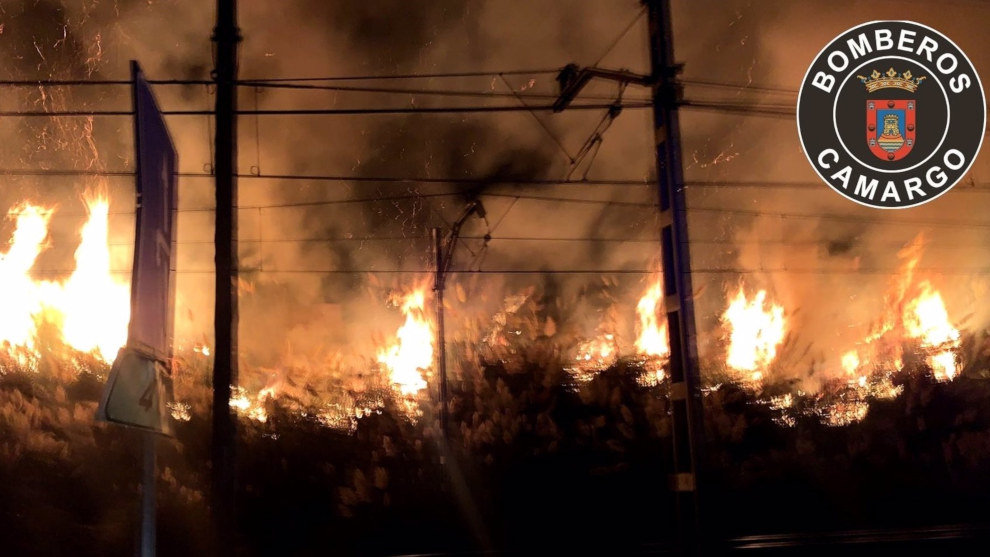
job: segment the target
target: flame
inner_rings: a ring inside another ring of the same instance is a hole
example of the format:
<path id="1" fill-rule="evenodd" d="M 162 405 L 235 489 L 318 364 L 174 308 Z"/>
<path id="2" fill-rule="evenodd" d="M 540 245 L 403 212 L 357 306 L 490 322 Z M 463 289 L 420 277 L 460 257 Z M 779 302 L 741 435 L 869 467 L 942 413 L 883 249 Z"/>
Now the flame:
<path id="1" fill-rule="evenodd" d="M 928 280 L 915 281 L 918 264 L 923 254 L 925 243 L 924 235 L 919 234 L 912 242 L 897 253 L 902 262 L 898 274 L 893 280 L 885 298 L 885 312 L 883 320 L 864 340 L 864 350 L 869 351 L 871 360 L 884 367 L 891 366 L 893 370 L 899 370 L 903 366 L 902 342 L 906 339 L 916 340 L 937 380 L 953 380 L 958 374 L 957 352 L 960 346 L 960 333 L 951 323 L 940 292 L 934 289 Z M 879 371 L 881 375 L 889 379 L 889 371 Z"/>
<path id="2" fill-rule="evenodd" d="M 614 334 L 601 332 L 594 338 L 586 340 L 578 344 L 574 364 L 566 369 L 578 383 L 586 383 L 591 381 L 599 371 L 607 369 L 618 361 L 619 353 L 618 345 Z"/>
<path id="3" fill-rule="evenodd" d="M 130 286 L 117 280 L 110 274 L 110 257 L 108 239 L 109 202 L 105 195 L 88 193 L 83 196 L 89 217 L 81 230 L 81 242 L 75 253 L 76 269 L 64 286 L 58 309 L 63 316 L 62 325 L 62 334 L 67 343 L 78 350 L 88 352 L 98 349 L 101 356 L 106 360 L 113 359 L 121 347 L 126 343 L 128 325 L 130 318 Z"/>
<path id="4" fill-rule="evenodd" d="M 794 396 L 790 393 L 786 393 L 783 395 L 779 395 L 771 397 L 768 402 L 770 407 L 775 410 L 781 410 L 791 408 L 794 403 Z"/>
<path id="5" fill-rule="evenodd" d="M 783 342 L 786 331 L 786 326 L 782 307 L 768 302 L 766 290 L 760 290 L 750 302 L 741 286 L 738 292 L 721 318 L 728 324 L 730 332 L 729 344 L 726 362 L 729 367 L 738 371 L 749 373 L 751 381 L 760 381 L 763 377 L 763 372 L 775 358 L 778 346 Z"/>
<path id="6" fill-rule="evenodd" d="M 401 310 L 405 317 L 405 323 L 396 331 L 396 342 L 378 352 L 378 362 L 384 365 L 389 371 L 391 381 L 404 396 L 411 396 L 426 388 L 427 384 L 424 378 L 424 372 L 432 368 L 434 356 L 433 342 L 434 338 L 432 326 L 425 316 L 425 287 L 421 287 L 402 298 Z"/>
<path id="7" fill-rule="evenodd" d="M 818 414 L 826 425 L 837 427 L 847 426 L 861 421 L 865 418 L 869 410 L 869 404 L 864 401 L 858 400 L 853 400 L 849 401 L 840 401 L 829 406 Z"/>
<path id="8" fill-rule="evenodd" d="M 853 350 L 846 353 L 842 356 L 841 363 L 843 369 L 847 375 L 854 376 L 859 368 L 860 366 L 860 358 L 857 351 Z"/>
<path id="9" fill-rule="evenodd" d="M 191 421 L 192 416 L 190 404 L 181 402 L 169 402 L 167 406 L 173 419 L 177 421 L 184 422 Z"/>
<path id="10" fill-rule="evenodd" d="M 665 320 L 661 322 L 657 315 L 662 309 L 662 290 L 661 285 L 658 280 L 647 291 L 638 302 L 636 312 L 639 320 L 635 345 L 638 354 L 657 359 L 669 358 L 670 350 L 667 329 L 667 324 Z"/>
<path id="11" fill-rule="evenodd" d="M 862 420 L 867 415 L 869 399 L 894 399 L 903 392 L 904 386 L 894 384 L 893 375 L 903 367 L 903 344 L 905 340 L 915 340 L 938 381 L 952 380 L 958 374 L 957 351 L 960 346 L 960 333 L 951 323 L 940 292 L 934 289 L 928 280 L 916 281 L 917 266 L 923 254 L 924 236 L 919 234 L 912 242 L 897 253 L 902 262 L 898 274 L 893 278 L 885 296 L 884 313 L 880 322 L 874 326 L 858 348 L 846 352 L 841 358 L 841 366 L 847 376 L 847 384 L 842 396 L 821 402 L 818 411 L 828 425 L 844 426 Z"/>
<path id="12" fill-rule="evenodd" d="M 250 393 L 244 388 L 235 386 L 231 386 L 231 393 L 229 401 L 229 407 L 235 410 L 238 414 L 261 423 L 266 423 L 268 419 L 268 414 L 266 408 L 266 401 L 274 396 L 274 390 L 267 388 L 263 389 L 257 395 L 252 397 Z"/>
<path id="13" fill-rule="evenodd" d="M 903 321 L 907 336 L 920 340 L 922 349 L 929 353 L 927 360 L 937 380 L 951 380 L 958 374 L 955 350 L 960 346 L 960 332 L 952 326 L 940 292 L 934 290 L 929 281 L 923 281 L 920 285 L 920 294 L 906 304 Z"/>
<path id="14" fill-rule="evenodd" d="M 8 218 L 16 218 L 15 229 L 10 240 L 10 246 L 6 253 L 0 254 L 0 305 L 3 309 L 3 317 L 0 321 L 0 341 L 11 347 L 21 347 L 33 351 L 36 331 L 36 318 L 41 312 L 40 286 L 30 277 L 29 272 L 40 252 L 44 249 L 48 231 L 48 225 L 54 209 L 24 203 L 11 209 L 8 214 Z"/>
<path id="15" fill-rule="evenodd" d="M 314 415 L 315 421 L 323 427 L 353 434 L 356 430 L 360 419 L 373 414 L 381 414 L 384 407 L 384 399 L 364 397 L 364 400 L 359 400 L 347 393 L 332 393 L 319 410 Z"/>
<path id="16" fill-rule="evenodd" d="M 952 380 L 958 373 L 957 352 L 960 346 L 960 333 L 951 323 L 940 292 L 934 289 L 928 280 L 916 281 L 917 267 L 924 250 L 924 236 L 920 234 L 897 254 L 902 261 L 898 274 L 893 278 L 886 294 L 882 320 L 872 328 L 859 347 L 844 354 L 841 359 L 841 365 L 847 376 L 847 385 L 860 402 L 870 399 L 892 399 L 903 393 L 903 386 L 894 384 L 893 374 L 903 368 L 903 344 L 905 340 L 915 340 L 938 381 Z M 865 411 L 860 411 L 858 406 L 845 404 L 825 408 L 830 422 L 845 425 L 865 416 Z"/>
<path id="17" fill-rule="evenodd" d="M 666 320 L 657 316 L 663 312 L 663 293 L 660 280 L 656 279 L 639 300 L 636 309 L 638 320 L 635 346 L 637 354 L 643 358 L 644 373 L 638 378 L 639 384 L 650 387 L 655 386 L 662 382 L 665 377 L 664 366 L 670 355 L 669 339 Z"/>
<path id="18" fill-rule="evenodd" d="M 6 253 L 0 254 L 0 306 L 5 311 L 0 324 L 0 340 L 8 349 L 19 348 L 36 354 L 38 323 L 44 321 L 55 324 L 64 342 L 76 350 L 92 353 L 109 362 L 125 343 L 130 313 L 130 295 L 128 283 L 116 280 L 111 274 L 108 238 L 109 203 L 105 194 L 88 192 L 82 196 L 87 208 L 87 219 L 80 231 L 81 241 L 75 253 L 76 268 L 66 282 L 36 280 L 30 276 L 30 271 L 41 252 L 47 247 L 48 227 L 55 210 L 24 202 L 9 211 L 8 218 L 15 218 L 15 228 Z"/>

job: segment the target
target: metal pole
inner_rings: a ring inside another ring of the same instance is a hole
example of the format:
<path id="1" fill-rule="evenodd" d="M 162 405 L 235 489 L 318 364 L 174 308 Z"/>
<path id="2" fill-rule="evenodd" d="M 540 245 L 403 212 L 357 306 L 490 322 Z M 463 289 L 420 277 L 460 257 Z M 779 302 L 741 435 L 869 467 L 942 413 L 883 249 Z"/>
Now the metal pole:
<path id="1" fill-rule="evenodd" d="M 432 234 L 436 268 L 434 285 L 437 328 L 436 334 L 438 378 L 439 383 L 438 394 L 439 417 L 441 438 L 443 442 L 443 450 L 441 454 L 441 464 L 445 464 L 447 435 L 447 380 L 444 314 L 445 260 L 447 256 L 444 252 L 443 237 L 439 228 L 432 228 Z"/>
<path id="2" fill-rule="evenodd" d="M 702 444 L 701 396 L 690 266 L 686 200 L 682 167 L 678 109 L 679 92 L 675 77 L 679 70 L 674 61 L 670 0 L 643 0 L 648 9 L 649 41 L 653 89 L 652 93 L 661 232 L 661 251 L 663 266 L 663 281 L 669 333 L 674 473 L 670 481 L 675 494 L 682 551 L 688 554 L 701 551 L 701 541 L 698 488 L 698 466 Z"/>
<path id="3" fill-rule="evenodd" d="M 215 347 L 213 385 L 213 437 L 212 442 L 214 511 L 218 529 L 220 547 L 229 552 L 231 547 L 229 538 L 233 530 L 235 482 L 234 456 L 236 433 L 236 422 L 229 406 L 232 385 L 236 385 L 238 377 L 237 329 L 238 321 L 238 299 L 237 198 L 237 131 L 236 108 L 237 50 L 240 37 L 236 14 L 236 0 L 217 0 L 217 19 L 213 37 L 216 47 L 215 69 L 213 75 L 216 85 L 215 185 L 216 190 L 215 253 Z"/>
<path id="4" fill-rule="evenodd" d="M 142 502 L 141 545 L 140 553 L 141 557 L 154 557 L 156 553 L 156 449 L 157 435 L 152 432 L 142 432 L 143 444 Z"/>

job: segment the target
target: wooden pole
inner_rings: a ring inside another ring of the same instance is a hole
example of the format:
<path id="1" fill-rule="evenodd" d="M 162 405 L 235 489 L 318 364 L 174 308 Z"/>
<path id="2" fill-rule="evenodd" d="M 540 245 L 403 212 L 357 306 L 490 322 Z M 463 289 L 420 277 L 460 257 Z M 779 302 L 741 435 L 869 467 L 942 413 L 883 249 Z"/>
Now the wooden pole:
<path id="1" fill-rule="evenodd" d="M 217 0 L 217 20 L 213 37 L 216 47 L 215 67 L 213 77 L 216 83 L 215 186 L 216 190 L 215 253 L 215 338 L 213 386 L 213 430 L 212 449 L 213 471 L 213 506 L 219 534 L 218 547 L 223 552 L 231 552 L 235 504 L 235 456 L 236 422 L 229 405 L 232 388 L 238 381 L 238 352 L 237 348 L 238 304 L 237 187 L 236 177 L 237 165 L 237 52 L 240 35 L 237 25 L 236 0 Z"/>

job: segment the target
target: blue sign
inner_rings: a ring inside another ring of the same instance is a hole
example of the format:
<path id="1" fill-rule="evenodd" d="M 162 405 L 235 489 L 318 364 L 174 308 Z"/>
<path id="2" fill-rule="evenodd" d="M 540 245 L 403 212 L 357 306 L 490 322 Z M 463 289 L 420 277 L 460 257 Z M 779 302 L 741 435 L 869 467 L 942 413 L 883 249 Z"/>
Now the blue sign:
<path id="1" fill-rule="evenodd" d="M 120 350 L 113 364 L 97 414 L 98 419 L 171 435 L 168 404 L 172 401 L 171 361 L 173 345 L 175 273 L 175 219 L 177 200 L 176 172 L 177 168 L 177 155 L 154 96 L 137 63 L 132 63 L 135 122 L 136 172 L 136 231 L 131 288 L 131 313 L 127 346 Z"/>
<path id="2" fill-rule="evenodd" d="M 176 178 L 177 156 L 165 123 L 153 94 L 136 62 L 131 62 L 134 85 L 135 135 L 137 158 L 136 182 L 137 200 L 136 235 L 132 276 L 132 307 L 128 340 L 128 346 L 156 360 L 167 361 L 172 356 L 173 310 L 175 281 L 173 248 L 175 244 L 175 215 L 177 196 Z"/>

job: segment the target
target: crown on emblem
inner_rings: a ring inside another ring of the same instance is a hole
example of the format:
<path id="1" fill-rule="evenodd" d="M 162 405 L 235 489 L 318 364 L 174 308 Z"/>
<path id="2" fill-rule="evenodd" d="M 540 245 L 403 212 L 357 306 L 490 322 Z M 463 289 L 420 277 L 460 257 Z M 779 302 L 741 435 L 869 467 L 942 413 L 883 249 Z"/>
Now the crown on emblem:
<path id="1" fill-rule="evenodd" d="M 856 76 L 865 84 L 867 90 L 871 93 L 880 89 L 891 88 L 902 89 L 911 92 L 915 92 L 918 86 L 927 77 L 923 76 L 915 78 L 909 70 L 899 75 L 892 67 L 884 75 L 874 69 L 869 78 L 860 75 Z"/>

